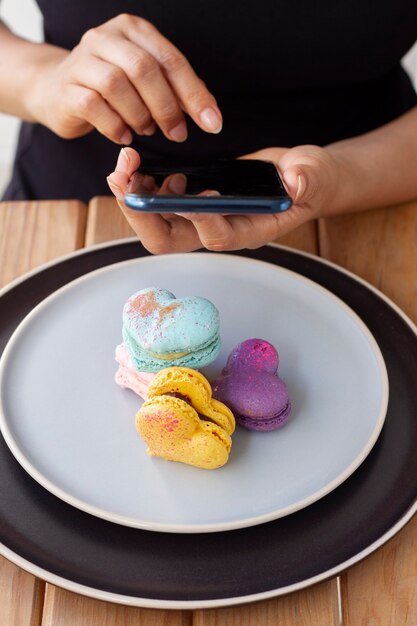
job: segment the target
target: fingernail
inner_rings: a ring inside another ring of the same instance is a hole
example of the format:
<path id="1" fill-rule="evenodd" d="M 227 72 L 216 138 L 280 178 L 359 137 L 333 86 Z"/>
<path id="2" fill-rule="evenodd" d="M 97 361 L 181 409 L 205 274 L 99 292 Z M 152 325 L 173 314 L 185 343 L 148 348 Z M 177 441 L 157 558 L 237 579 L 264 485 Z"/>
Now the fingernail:
<path id="1" fill-rule="evenodd" d="M 296 195 L 294 199 L 294 203 L 298 203 L 297 202 L 304 194 L 307 185 L 305 177 L 302 174 L 298 174 L 297 179 L 297 190 Z"/>
<path id="2" fill-rule="evenodd" d="M 115 196 L 118 200 L 122 200 L 123 198 L 123 194 L 120 188 L 121 187 L 119 187 L 111 181 L 110 176 L 108 176 L 106 180 L 111 190 Z"/>
<path id="3" fill-rule="evenodd" d="M 202 193 L 199 195 L 206 197 L 219 197 L 222 195 L 216 190 L 207 190 Z"/>
<path id="4" fill-rule="evenodd" d="M 179 195 L 183 194 L 185 190 L 186 186 L 186 176 L 182 174 L 176 174 L 169 180 L 168 184 L 169 190 L 173 192 L 174 194 Z"/>
<path id="5" fill-rule="evenodd" d="M 186 125 L 184 121 L 181 121 L 179 124 L 169 131 L 169 135 L 174 141 L 179 142 L 184 142 L 187 137 L 187 129 Z"/>
<path id="6" fill-rule="evenodd" d="M 130 145 L 133 139 L 132 133 L 128 130 L 126 130 L 123 134 L 120 139 L 120 142 L 125 145 Z"/>
<path id="7" fill-rule="evenodd" d="M 126 168 L 129 167 L 130 160 L 127 151 L 123 148 L 122 148 L 119 154 L 116 166 L 116 170 L 120 170 L 125 171 Z"/>
<path id="8" fill-rule="evenodd" d="M 201 121 L 206 129 L 211 132 L 216 134 L 220 132 L 222 128 L 222 121 L 216 111 L 212 108 L 206 108 L 201 112 L 200 117 Z"/>

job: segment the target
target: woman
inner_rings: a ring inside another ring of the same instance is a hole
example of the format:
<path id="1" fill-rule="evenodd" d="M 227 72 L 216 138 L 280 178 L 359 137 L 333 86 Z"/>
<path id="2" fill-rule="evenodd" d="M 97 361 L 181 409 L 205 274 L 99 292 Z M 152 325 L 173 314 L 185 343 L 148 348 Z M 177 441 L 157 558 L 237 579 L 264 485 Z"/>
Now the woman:
<path id="1" fill-rule="evenodd" d="M 124 213 L 146 247 L 153 252 L 185 251 L 201 247 L 218 250 L 260 246 L 309 219 L 396 203 L 417 197 L 417 107 L 417 96 L 399 61 L 417 38 L 417 4 L 408 0 L 363 1 L 320 3 L 247 2 L 243 3 L 213 1 L 209 4 L 186 0 L 174 4 L 153 0 L 111 2 L 39 0 L 45 23 L 45 44 L 32 44 L 14 36 L 4 25 L 0 32 L 0 40 L 3 62 L 0 66 L 0 109 L 24 119 L 12 180 L 5 194 L 5 199 L 77 197 L 86 200 L 105 191 L 105 177 L 113 168 L 120 144 L 131 144 L 135 149 L 123 149 L 108 182 Z M 295 205 L 279 216 L 178 216 L 140 215 L 128 210 L 120 200 L 130 176 L 139 164 L 139 158 L 248 157 L 274 160 Z"/>

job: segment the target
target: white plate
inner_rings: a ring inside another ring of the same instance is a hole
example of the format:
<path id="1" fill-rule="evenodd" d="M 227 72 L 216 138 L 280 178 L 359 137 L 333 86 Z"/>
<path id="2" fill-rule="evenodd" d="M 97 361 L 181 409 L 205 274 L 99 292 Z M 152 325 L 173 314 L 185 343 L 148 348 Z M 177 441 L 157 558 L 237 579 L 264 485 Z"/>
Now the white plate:
<path id="1" fill-rule="evenodd" d="M 11 338 L 0 363 L 0 422 L 2 433 L 13 454 L 30 475 L 59 498 L 94 515 L 128 526 L 167 532 L 210 532 L 251 526 L 287 515 L 323 497 L 348 477 L 370 453 L 384 423 L 388 397 L 388 381 L 384 361 L 375 340 L 357 315 L 332 293 L 296 273 L 263 262 L 222 254 L 199 253 L 141 258 L 112 265 L 83 276 L 48 297 L 25 318 Z M 230 461 L 221 469 L 208 471 L 147 456 L 144 443 L 135 432 L 134 417 L 142 401 L 131 391 L 118 388 L 114 382 L 115 369 L 114 348 L 121 340 L 121 319 L 123 304 L 132 293 L 149 285 L 167 288 L 177 296 L 198 295 L 211 299 L 220 310 L 222 349 L 216 361 L 202 371 L 211 379 L 219 373 L 231 349 L 240 341 L 254 336 L 273 342 L 280 354 L 280 375 L 288 385 L 293 407 L 292 419 L 282 428 L 271 433 L 255 433 L 236 427 Z"/>

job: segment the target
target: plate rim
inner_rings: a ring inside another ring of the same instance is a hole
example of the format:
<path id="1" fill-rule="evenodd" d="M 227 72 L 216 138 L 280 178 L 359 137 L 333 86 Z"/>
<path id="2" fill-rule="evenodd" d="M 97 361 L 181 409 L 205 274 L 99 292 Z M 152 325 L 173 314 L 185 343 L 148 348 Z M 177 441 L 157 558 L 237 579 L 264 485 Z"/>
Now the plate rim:
<path id="1" fill-rule="evenodd" d="M 343 560 L 334 567 L 325 570 L 316 576 L 312 577 L 285 587 L 278 587 L 265 592 L 218 599 L 185 601 L 153 599 L 115 593 L 76 583 L 69 578 L 61 577 L 52 573 L 25 559 L 2 543 L 0 543 L 0 554 L 25 570 L 50 582 L 70 591 L 94 598 L 132 606 L 166 609 L 184 609 L 213 608 L 246 603 L 276 597 L 299 590 L 337 575 L 370 555 L 395 535 L 410 521 L 417 511 L 417 498 L 388 529 L 374 541 L 348 559 Z M 313 254 L 277 244 L 272 244 L 268 247 L 275 247 L 291 253 L 297 256 L 309 258 L 316 263 L 326 265 L 349 277 L 355 282 L 365 287 L 376 296 L 386 303 L 410 329 L 413 334 L 417 336 L 417 326 L 400 307 L 381 291 L 365 280 L 333 262 Z M 130 244 L 138 240 L 134 237 L 131 238 L 108 242 L 77 251 L 56 259 L 28 272 L 7 285 L 0 291 L 0 295 L 6 293 L 28 277 L 39 273 L 46 268 L 60 263 L 67 258 L 93 252 L 95 248 L 105 248 L 120 244 Z"/>
<path id="2" fill-rule="evenodd" d="M 376 367 L 381 380 L 381 394 L 378 411 L 370 436 L 358 453 L 345 469 L 322 487 L 296 503 L 255 516 L 241 518 L 230 521 L 195 524 L 146 521 L 113 512 L 91 504 L 57 485 L 40 471 L 24 453 L 12 433 L 8 421 L 1 392 L 9 361 L 13 352 L 14 347 L 33 320 L 44 312 L 53 303 L 79 285 L 104 274 L 109 274 L 116 268 L 149 262 L 155 258 L 159 260 L 163 257 L 144 256 L 113 263 L 88 272 L 58 288 L 37 304 L 20 322 L 8 340 L 0 359 L 0 430 L 7 445 L 15 458 L 27 473 L 43 487 L 56 497 L 84 512 L 107 521 L 125 526 L 154 532 L 195 534 L 230 531 L 253 526 L 276 520 L 296 512 L 314 503 L 338 487 L 354 473 L 370 453 L 380 434 L 385 421 L 389 397 L 389 385 L 387 368 L 381 351 L 372 333 L 357 313 L 339 297 L 315 281 L 292 270 L 263 260 L 224 253 L 220 256 L 228 262 L 267 266 L 274 272 L 288 276 L 298 284 L 306 284 L 333 302 L 347 315 L 360 331 L 376 362 Z M 207 251 L 195 253 L 180 253 L 172 255 L 179 259 L 197 255 L 213 259 L 213 255 Z"/>
<path id="3" fill-rule="evenodd" d="M 251 603 L 270 599 L 299 591 L 336 576 L 369 556 L 396 535 L 413 517 L 417 512 L 417 500 L 411 508 L 383 535 L 365 549 L 340 564 L 317 575 L 293 584 L 262 592 L 242 596 L 205 600 L 173 600 L 157 599 L 135 596 L 130 596 L 102 590 L 72 581 L 52 573 L 30 562 L 0 543 L 0 554 L 29 573 L 50 583 L 67 590 L 91 598 L 128 606 L 146 608 L 181 610 L 212 609 Z"/>

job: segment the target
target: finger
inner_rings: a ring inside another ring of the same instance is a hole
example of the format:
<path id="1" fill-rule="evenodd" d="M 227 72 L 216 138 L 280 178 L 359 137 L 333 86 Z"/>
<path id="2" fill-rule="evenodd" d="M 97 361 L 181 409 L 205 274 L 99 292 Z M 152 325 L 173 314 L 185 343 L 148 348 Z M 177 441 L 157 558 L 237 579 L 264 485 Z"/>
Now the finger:
<path id="1" fill-rule="evenodd" d="M 110 189 L 118 201 L 120 207 L 121 209 L 124 202 L 124 195 L 129 179 L 125 174 L 118 172 L 116 173 L 114 172 L 107 177 L 107 182 Z"/>
<path id="2" fill-rule="evenodd" d="M 195 250 L 201 249 L 203 245 L 193 224 L 190 222 L 177 216 L 172 216 L 169 220 L 171 231 L 171 250 L 174 252 L 189 252 Z"/>
<path id="3" fill-rule="evenodd" d="M 185 192 L 187 183 L 187 179 L 185 175 L 181 173 L 175 173 L 165 178 L 158 194 L 173 195 L 183 195 Z"/>
<path id="4" fill-rule="evenodd" d="M 117 171 L 110 174 L 107 178 L 108 185 L 115 196 L 120 203 L 124 203 L 124 197 L 127 190 L 128 184 L 130 179 L 126 173 Z M 142 182 L 143 186 L 140 192 L 147 194 L 147 195 L 157 193 L 157 187 L 155 187 L 155 181 L 150 177 L 143 177 L 146 179 Z"/>
<path id="5" fill-rule="evenodd" d="M 278 165 L 283 181 L 295 203 L 307 208 L 312 212 L 320 211 L 322 207 L 327 205 L 329 200 L 336 191 L 338 182 L 338 170 L 334 165 L 334 161 L 329 157 L 329 153 L 322 148 L 312 145 L 303 145 L 291 149 L 280 159 Z"/>
<path id="6" fill-rule="evenodd" d="M 123 148 L 120 153 L 115 171 L 110 174 L 107 179 L 110 188 L 116 197 L 120 208 L 134 231 L 147 249 L 154 254 L 159 254 L 173 252 L 186 252 L 201 248 L 202 244 L 192 223 L 175 216 L 140 213 L 129 208 L 125 205 L 123 200 L 125 191 L 131 176 L 140 164 L 139 154 L 131 148 Z"/>
<path id="7" fill-rule="evenodd" d="M 185 213 L 181 214 L 183 218 L 192 222 L 202 244 L 206 249 L 217 251 L 229 249 L 235 249 L 235 242 L 233 229 L 226 218 L 218 214 Z"/>
<path id="8" fill-rule="evenodd" d="M 179 218 L 166 220 L 160 215 L 154 214 L 139 213 L 129 209 L 124 205 L 120 203 L 119 204 L 131 227 L 135 231 L 143 245 L 153 254 L 162 254 L 180 252 L 186 252 L 203 247 L 197 233 L 192 223 Z"/>
<path id="9" fill-rule="evenodd" d="M 122 201 L 129 181 L 134 172 L 139 168 L 140 162 L 140 155 L 133 149 L 128 147 L 122 149 L 119 154 L 115 169 L 107 178 L 108 185 L 118 200 Z"/>
<path id="10" fill-rule="evenodd" d="M 109 63 L 113 63 L 123 71 L 136 91 L 140 96 L 150 114 L 167 138 L 179 142 L 184 141 L 187 137 L 187 130 L 184 116 L 179 103 L 178 98 L 170 86 L 158 62 L 148 51 L 122 36 L 117 36 L 113 33 L 106 38 L 100 39 L 100 45 L 95 47 L 94 52 L 102 59 Z"/>
<path id="11" fill-rule="evenodd" d="M 200 197 L 221 197 L 221 193 L 216 190 L 212 189 L 207 189 L 197 195 Z"/>
<path id="12" fill-rule="evenodd" d="M 241 156 L 239 159 L 246 160 L 262 160 L 271 161 L 277 163 L 282 156 L 288 152 L 288 148 L 274 148 L 265 149 Z"/>
<path id="13" fill-rule="evenodd" d="M 77 64 L 75 73 L 71 78 L 87 88 L 92 89 L 100 94 L 120 116 L 128 126 L 135 130 L 139 134 L 151 134 L 154 129 L 153 119 L 147 107 L 123 70 L 118 66 L 91 55 L 88 63 Z"/>
<path id="14" fill-rule="evenodd" d="M 140 164 L 140 156 L 138 152 L 132 148 L 127 147 L 121 149 L 117 162 L 116 166 L 115 171 L 124 172 L 130 177 L 139 168 Z"/>
<path id="15" fill-rule="evenodd" d="M 308 204 L 312 202 L 320 202 L 324 190 L 322 182 L 320 178 L 320 172 L 315 168 L 308 165 L 291 166 L 282 173 L 282 178 L 289 194 L 295 204 L 301 205 Z"/>
<path id="16" fill-rule="evenodd" d="M 185 218 L 192 221 L 201 241 L 205 248 L 215 251 L 235 250 L 245 248 L 255 248 L 273 240 L 277 237 L 277 216 L 271 215 L 239 215 L 227 216 L 200 214 L 183 214 Z"/>
<path id="17" fill-rule="evenodd" d="M 202 129 L 211 133 L 217 133 L 221 131 L 222 125 L 222 117 L 215 99 L 203 82 L 196 74 L 185 56 L 149 22 L 143 19 L 125 19 L 122 28 L 129 39 L 152 55 L 163 68 L 164 73 L 178 98 L 185 110 Z"/>
<path id="18" fill-rule="evenodd" d="M 124 144 L 129 144 L 132 140 L 132 134 L 128 127 L 118 113 L 114 111 L 98 92 L 78 85 L 72 85 L 68 104 L 68 108 L 72 116 L 86 121 L 98 130 L 102 134 L 115 143 Z"/>

